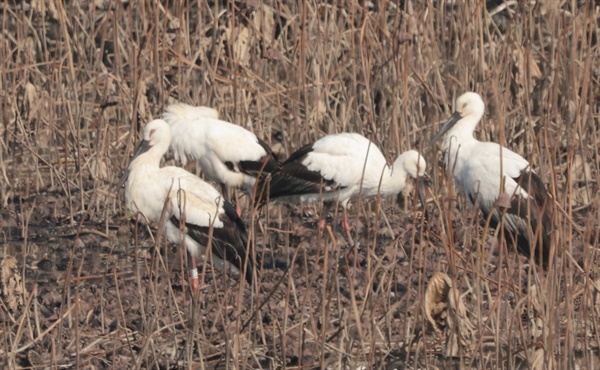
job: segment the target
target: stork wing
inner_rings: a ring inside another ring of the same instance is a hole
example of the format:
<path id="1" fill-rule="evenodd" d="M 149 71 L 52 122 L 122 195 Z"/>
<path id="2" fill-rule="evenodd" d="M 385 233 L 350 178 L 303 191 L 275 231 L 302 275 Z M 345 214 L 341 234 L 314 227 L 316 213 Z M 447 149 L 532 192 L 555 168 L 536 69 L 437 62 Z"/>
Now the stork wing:
<path id="1" fill-rule="evenodd" d="M 503 217 L 507 239 L 516 244 L 519 252 L 527 256 L 534 254 L 534 259 L 539 260 L 537 244 L 541 246 L 543 266 L 547 266 L 549 255 L 549 236 L 546 230 L 550 223 L 549 215 L 545 212 L 542 205 L 546 202 L 547 192 L 540 178 L 529 169 L 529 164 L 521 156 L 503 158 L 502 173 L 500 170 L 499 157 L 487 156 L 483 155 L 478 157 L 473 156 L 463 169 L 460 175 L 463 180 L 464 190 L 471 203 L 477 204 L 486 219 L 491 214 L 491 227 L 497 227 Z M 501 193 L 509 196 L 510 200 L 502 215 L 495 203 Z M 531 235 L 539 235 L 538 227 L 542 236 L 540 244 L 535 240 L 530 240 Z M 523 161 L 528 164 L 523 167 Z"/>
<path id="2" fill-rule="evenodd" d="M 237 167 L 240 162 L 256 162 L 258 166 L 262 166 L 263 160 L 271 151 L 264 142 L 260 142 L 256 135 L 240 126 L 224 121 L 204 119 L 204 124 L 210 127 L 205 130 L 205 141 L 211 152 L 218 160 L 225 164 L 230 163 Z"/>
<path id="3" fill-rule="evenodd" d="M 339 188 L 334 181 L 325 179 L 319 171 L 309 170 L 306 166 L 302 164 L 308 154 L 312 152 L 312 143 L 303 147 L 291 155 L 278 171 L 273 172 L 267 181 L 269 181 L 269 195 L 270 199 L 275 199 L 281 197 L 303 194 L 316 193 L 320 193 L 323 185 L 323 192 L 334 191 Z M 261 181 L 258 186 L 257 196 L 261 192 L 266 185 L 266 181 Z"/>
<path id="4" fill-rule="evenodd" d="M 322 178 L 328 181 L 332 181 L 336 186 L 344 188 L 360 184 L 363 177 L 363 170 L 370 171 L 376 171 L 376 181 L 379 182 L 382 169 L 387 163 L 385 158 L 377 146 L 361 135 L 350 133 L 331 135 L 325 137 L 315 143 L 311 152 L 308 152 L 301 162 L 308 170 L 318 172 Z"/>
<path id="5" fill-rule="evenodd" d="M 212 239 L 210 234 L 211 225 L 199 225 L 188 219 L 186 213 L 185 225 L 187 234 L 201 245 L 206 246 L 210 244 L 214 255 L 222 260 L 227 261 L 244 273 L 246 279 L 250 284 L 253 278 L 254 264 L 252 257 L 252 247 L 248 243 L 247 234 L 242 220 L 238 217 L 234 207 L 228 202 L 224 202 L 223 207 L 224 213 L 218 217 L 222 227 L 212 227 Z M 176 213 L 170 219 L 174 226 L 180 227 L 181 220 Z M 246 249 L 248 245 L 250 249 Z M 248 261 L 246 265 L 246 258 Z"/>
<path id="6" fill-rule="evenodd" d="M 264 150 L 266 154 L 257 161 L 255 160 L 243 160 L 238 163 L 238 167 L 240 171 L 246 174 L 254 177 L 258 177 L 259 173 L 268 174 L 273 172 L 281 168 L 281 165 L 276 155 L 272 151 L 268 144 L 261 139 L 257 139 L 259 144 Z M 228 162 L 232 165 L 234 163 Z"/>
<path id="7" fill-rule="evenodd" d="M 252 253 L 247 250 L 248 240 L 244 224 L 235 211 L 235 207 L 223 199 L 222 195 L 213 187 L 190 173 L 175 167 L 166 167 L 173 176 L 170 187 L 170 222 L 180 228 L 181 221 L 185 219 L 186 233 L 201 245 L 207 246 L 211 240 L 213 253 L 219 258 L 230 262 L 242 272 L 246 258 L 249 258 L 248 268 L 245 272 L 246 278 L 250 283 L 253 275 Z M 212 239 L 208 236 L 212 227 Z"/>

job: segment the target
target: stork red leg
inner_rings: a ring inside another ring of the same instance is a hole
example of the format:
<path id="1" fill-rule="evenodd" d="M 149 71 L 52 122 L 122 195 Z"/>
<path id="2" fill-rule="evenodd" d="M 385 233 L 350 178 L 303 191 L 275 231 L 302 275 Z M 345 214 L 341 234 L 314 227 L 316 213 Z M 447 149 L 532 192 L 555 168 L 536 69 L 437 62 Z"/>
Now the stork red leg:
<path id="1" fill-rule="evenodd" d="M 343 217 L 341 223 L 342 228 L 343 228 L 346 233 L 349 240 L 352 241 L 351 232 L 351 228 L 348 221 L 347 212 L 347 210 L 344 206 L 343 211 Z"/>
<path id="2" fill-rule="evenodd" d="M 322 233 L 326 225 L 326 220 L 323 216 L 318 222 L 318 227 L 319 233 Z"/>
<path id="3" fill-rule="evenodd" d="M 343 207 L 343 218 L 341 224 L 342 228 L 345 230 L 349 241 L 353 244 L 350 250 L 348 251 L 347 256 L 348 259 L 354 259 L 356 267 L 360 267 L 360 261 L 357 248 L 354 245 L 353 239 L 351 233 L 351 228 L 348 221 L 347 214 L 347 209 Z"/>

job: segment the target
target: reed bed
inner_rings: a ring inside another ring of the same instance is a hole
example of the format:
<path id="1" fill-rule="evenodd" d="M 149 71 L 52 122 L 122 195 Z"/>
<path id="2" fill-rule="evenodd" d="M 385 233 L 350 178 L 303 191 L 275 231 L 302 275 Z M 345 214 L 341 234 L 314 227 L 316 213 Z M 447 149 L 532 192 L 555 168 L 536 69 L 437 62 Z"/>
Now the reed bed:
<path id="1" fill-rule="evenodd" d="M 0 226 L 2 269 L 0 312 L 0 364 L 5 368 L 272 368 L 387 369 L 462 368 L 535 369 L 600 368 L 600 270 L 598 191 L 600 124 L 599 6 L 591 1 L 258 1 L 67 1 L 41 0 L 28 2 L 5 1 L 1 4 L 0 63 Z M 321 235 L 313 228 L 320 206 L 272 206 L 258 214 L 247 208 L 243 216 L 262 260 L 257 283 L 250 287 L 206 268 L 199 297 L 192 299 L 185 278 L 184 253 L 124 209 L 123 191 L 115 187 L 129 160 L 143 125 L 176 101 L 215 107 L 222 118 L 248 128 L 275 147 L 281 158 L 328 133 L 360 132 L 375 142 L 390 159 L 408 148 L 419 149 L 427 160 L 432 184 L 425 210 L 408 196 L 400 206 L 391 198 L 355 202 L 350 212 L 364 264 L 357 268 L 352 261 L 335 211 L 329 228 Z M 427 142 L 452 113 L 454 98 L 469 90 L 479 92 L 486 103 L 486 114 L 476 133 L 477 138 L 499 142 L 528 158 L 553 195 L 555 262 L 546 273 L 507 247 L 465 202 L 443 170 L 441 150 Z M 430 322 L 432 306 L 448 309 Z"/>

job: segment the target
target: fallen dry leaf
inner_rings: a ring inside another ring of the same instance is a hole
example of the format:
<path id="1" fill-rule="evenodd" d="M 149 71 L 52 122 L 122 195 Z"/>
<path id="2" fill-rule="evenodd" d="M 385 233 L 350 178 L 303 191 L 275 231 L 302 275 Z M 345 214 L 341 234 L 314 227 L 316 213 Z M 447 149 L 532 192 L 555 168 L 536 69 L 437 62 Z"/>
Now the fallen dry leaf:
<path id="1" fill-rule="evenodd" d="M 271 7 L 263 3 L 260 8 L 255 11 L 254 18 L 254 25 L 256 29 L 260 30 L 263 41 L 266 45 L 271 45 L 273 42 L 275 30 L 275 21 L 273 11 Z"/>
<path id="2" fill-rule="evenodd" d="M 438 334 L 446 333 L 446 357 L 457 357 L 461 351 L 463 356 L 469 356 L 472 347 L 474 336 L 474 327 L 467 315 L 465 306 L 457 289 L 453 287 L 452 281 L 447 274 L 440 272 L 436 272 L 432 277 L 427 288 L 425 299 L 425 315 Z"/>
<path id="3" fill-rule="evenodd" d="M 16 259 L 11 256 L 5 256 L 0 265 L 1 270 L 0 291 L 3 302 L 13 314 L 14 313 L 23 306 L 24 302 L 25 291 L 21 276 Z"/>

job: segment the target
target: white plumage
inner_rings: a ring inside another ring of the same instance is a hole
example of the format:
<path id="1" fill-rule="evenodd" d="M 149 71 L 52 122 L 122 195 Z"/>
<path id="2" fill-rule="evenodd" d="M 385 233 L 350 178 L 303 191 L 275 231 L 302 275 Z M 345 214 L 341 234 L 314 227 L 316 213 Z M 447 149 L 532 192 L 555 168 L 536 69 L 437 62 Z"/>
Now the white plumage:
<path id="1" fill-rule="evenodd" d="M 347 219 L 347 204 L 354 197 L 361 195 L 365 197 L 398 193 L 405 187 L 407 176 L 415 178 L 423 176 L 426 168 L 425 160 L 413 149 L 401 154 L 390 167 L 384 156 L 376 145 L 361 135 L 354 133 L 343 133 L 325 136 L 314 143 L 305 146 L 294 153 L 282 165 L 280 170 L 273 173 L 258 187 L 257 194 L 264 188 L 268 190 L 268 199 L 291 202 L 304 201 L 317 201 L 332 202 L 339 201 L 343 208 L 342 226 L 348 233 L 350 228 Z"/>
<path id="2" fill-rule="evenodd" d="M 469 91 L 457 99 L 455 112 L 441 130 L 430 142 L 434 142 L 446 134 L 443 147 L 445 154 L 446 169 L 454 178 L 457 187 L 463 191 L 471 205 L 476 203 L 486 218 L 492 213 L 492 226 L 497 226 L 501 217 L 495 203 L 501 193 L 509 195 L 511 202 L 503 216 L 509 241 L 514 241 L 521 253 L 530 256 L 538 243 L 542 248 L 542 262 L 546 267 L 549 256 L 549 237 L 547 229 L 550 225 L 549 212 L 549 204 L 546 208 L 548 193 L 541 179 L 531 169 L 529 162 L 518 154 L 496 143 L 479 141 L 473 137 L 473 132 L 483 116 L 485 107 L 484 102 L 478 94 Z M 530 236 L 537 232 L 536 240 L 530 240 Z M 535 259 L 539 261 L 539 255 Z"/>
<path id="3" fill-rule="evenodd" d="M 171 141 L 171 130 L 164 120 L 154 120 L 147 124 L 143 132 L 143 138 L 124 176 L 127 180 L 126 185 L 126 202 L 129 209 L 134 212 L 140 212 L 149 222 L 159 222 L 167 199 L 166 212 L 163 224 L 165 235 L 168 240 L 177 244 L 182 238 L 191 258 L 191 269 L 196 270 L 196 257 L 205 253 L 209 239 L 209 229 L 213 228 L 211 242 L 215 267 L 228 269 L 236 273 L 244 269 L 248 257 L 245 276 L 248 281 L 252 281 L 253 265 L 250 254 L 247 250 L 247 237 L 244 225 L 231 204 L 224 200 L 222 195 L 212 186 L 185 170 L 177 167 L 159 167 L 161 159 L 168 149 Z M 180 233 L 180 224 L 185 221 L 184 234 Z M 193 282 L 194 290 L 198 287 L 197 277 Z"/>
<path id="4" fill-rule="evenodd" d="M 226 186 L 243 188 L 247 192 L 251 193 L 257 177 L 261 172 L 267 174 L 279 168 L 279 164 L 268 145 L 251 132 L 237 125 L 218 119 L 218 114 L 214 109 L 203 107 L 196 107 L 181 103 L 169 105 L 163 115 L 164 120 L 170 125 L 173 137 L 171 145 L 175 158 L 185 165 L 188 160 L 197 160 L 203 172 L 208 179 L 219 182 Z"/>
<path id="5" fill-rule="evenodd" d="M 167 107 L 165 115 L 170 115 L 178 117 L 184 119 L 188 120 L 205 119 L 203 118 L 218 120 L 220 115 L 216 109 L 204 106 L 192 106 L 187 104 L 181 103 L 173 103 Z"/>

